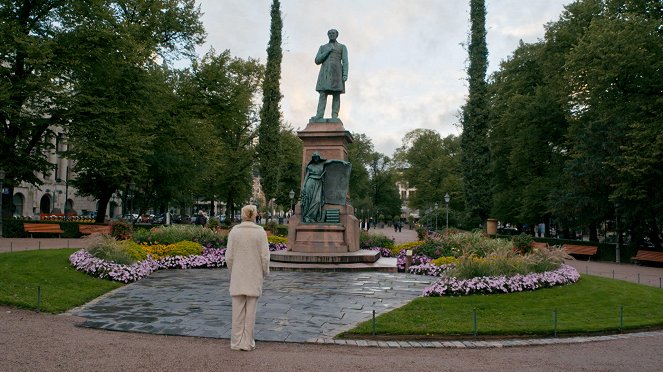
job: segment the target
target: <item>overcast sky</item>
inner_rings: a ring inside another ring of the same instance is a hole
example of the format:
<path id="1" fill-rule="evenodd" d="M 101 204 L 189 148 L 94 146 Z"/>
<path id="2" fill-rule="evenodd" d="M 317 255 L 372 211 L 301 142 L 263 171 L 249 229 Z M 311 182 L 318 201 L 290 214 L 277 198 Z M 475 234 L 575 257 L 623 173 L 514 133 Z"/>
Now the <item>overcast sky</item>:
<path id="1" fill-rule="evenodd" d="M 319 46 L 328 42 L 326 32 L 333 27 L 339 31 L 338 41 L 347 46 L 349 58 L 349 77 L 346 83 L 346 94 L 341 96 L 340 118 L 346 129 L 354 133 L 364 133 L 372 140 L 376 150 L 390 157 L 400 145 L 403 135 L 416 128 L 434 129 L 443 136 L 460 133 L 458 115 L 467 95 L 466 68 L 469 25 L 469 0 L 281 0 L 283 27 L 283 54 L 281 88 L 283 96 L 281 107 L 285 120 L 296 129 L 302 130 L 316 110 L 318 95 L 315 88 L 319 67 L 315 65 L 314 58 Z M 202 20 L 207 33 L 207 42 L 198 50 L 201 56 L 212 47 L 218 52 L 229 49 L 233 56 L 244 58 L 253 57 L 266 62 L 266 50 L 269 39 L 271 0 L 198 0 L 204 14 Z M 545 23 L 558 20 L 564 6 L 573 0 L 486 0 L 487 14 L 486 24 L 489 55 L 489 74 L 516 49 L 519 41 L 534 42 L 543 38 Z M 331 96 L 324 116 L 330 117 Z"/>

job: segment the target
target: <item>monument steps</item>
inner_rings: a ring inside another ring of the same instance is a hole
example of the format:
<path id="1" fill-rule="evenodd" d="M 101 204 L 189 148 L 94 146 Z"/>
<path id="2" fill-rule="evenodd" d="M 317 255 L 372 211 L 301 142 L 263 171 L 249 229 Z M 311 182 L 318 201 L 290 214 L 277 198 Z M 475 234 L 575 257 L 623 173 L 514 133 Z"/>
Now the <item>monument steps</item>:
<path id="1" fill-rule="evenodd" d="M 324 252 L 310 253 L 304 252 L 282 251 L 271 252 L 270 256 L 271 260 L 270 265 L 270 270 L 283 271 L 370 271 L 393 272 L 397 272 L 396 259 L 392 258 L 381 258 L 379 251 L 367 250 L 360 250 L 353 252 L 331 253 Z"/>
<path id="2" fill-rule="evenodd" d="M 397 264 L 395 258 L 380 258 L 374 262 L 335 263 L 311 263 L 270 261 L 270 270 L 275 271 L 299 271 L 322 272 L 359 272 L 363 271 L 384 272 L 397 272 Z"/>

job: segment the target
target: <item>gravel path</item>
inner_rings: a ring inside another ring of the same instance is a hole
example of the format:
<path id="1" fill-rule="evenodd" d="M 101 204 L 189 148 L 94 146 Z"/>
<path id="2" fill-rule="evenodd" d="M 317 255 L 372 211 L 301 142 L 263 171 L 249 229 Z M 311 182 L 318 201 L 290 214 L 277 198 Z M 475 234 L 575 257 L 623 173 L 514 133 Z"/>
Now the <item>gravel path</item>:
<path id="1" fill-rule="evenodd" d="M 0 306 L 0 371 L 120 371 L 124 370 L 165 371 L 259 370 L 264 371 L 401 371 L 405 370 L 476 371 L 488 370 L 493 371 L 659 371 L 663 358 L 663 336 L 638 337 L 619 340 L 578 344 L 486 349 L 432 349 L 416 348 L 410 349 L 361 347 L 309 344 L 258 342 L 255 352 L 230 351 L 228 340 L 116 332 L 76 327 L 83 319 L 65 315 L 42 314 Z"/>

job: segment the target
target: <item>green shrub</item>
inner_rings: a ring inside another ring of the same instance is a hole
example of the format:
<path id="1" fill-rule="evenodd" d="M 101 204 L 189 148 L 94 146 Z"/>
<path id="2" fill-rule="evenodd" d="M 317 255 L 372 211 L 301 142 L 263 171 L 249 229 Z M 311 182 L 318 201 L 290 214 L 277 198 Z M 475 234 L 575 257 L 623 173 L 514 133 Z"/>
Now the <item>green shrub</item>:
<path id="1" fill-rule="evenodd" d="M 531 244 L 534 240 L 530 235 L 523 233 L 512 237 L 511 239 L 515 249 L 521 254 L 526 254 L 531 252 L 532 248 Z"/>
<path id="2" fill-rule="evenodd" d="M 433 259 L 443 256 L 455 256 L 456 254 L 451 249 L 450 245 L 446 244 L 442 241 L 430 239 L 426 240 L 416 248 L 416 252 L 427 256 Z"/>
<path id="3" fill-rule="evenodd" d="M 279 236 L 283 237 L 287 237 L 289 229 L 288 230 L 288 225 L 277 225 L 274 229 L 273 234 Z"/>
<path id="4" fill-rule="evenodd" d="M 111 231 L 111 235 L 116 238 L 122 240 L 131 239 L 133 232 L 133 228 L 131 224 L 125 221 L 115 221 L 110 225 L 112 226 Z"/>
<path id="5" fill-rule="evenodd" d="M 91 255 L 97 258 L 121 264 L 129 265 L 138 261 L 133 255 L 128 252 L 122 241 L 118 241 L 114 237 L 101 234 L 90 237 L 90 244 L 87 249 Z"/>
<path id="6" fill-rule="evenodd" d="M 26 220 L 18 218 L 9 218 L 2 220 L 3 224 L 3 237 L 8 238 L 24 238 L 29 237 L 29 234 L 25 232 L 23 227 L 23 223 L 34 223 L 35 221 L 30 220 Z"/>
<path id="7" fill-rule="evenodd" d="M 176 225 L 157 227 L 147 230 L 141 229 L 134 232 L 133 240 L 139 243 L 156 244 L 174 244 L 183 241 L 191 241 L 196 242 L 202 245 L 214 247 L 224 247 L 226 244 L 226 237 L 225 233 L 218 233 L 210 229 L 201 226 L 184 224 L 182 225 Z"/>
<path id="8" fill-rule="evenodd" d="M 417 238 L 422 241 L 425 240 L 428 234 L 427 230 L 422 226 L 420 225 L 419 224 L 416 228 Z"/>
<path id="9" fill-rule="evenodd" d="M 395 244 L 393 240 L 382 234 L 374 234 L 363 231 L 360 234 L 360 248 L 367 249 L 373 247 L 391 248 Z"/>
<path id="10" fill-rule="evenodd" d="M 208 220 L 207 227 L 212 230 L 214 231 L 218 228 L 221 227 L 221 224 L 217 217 L 213 218 L 211 218 Z"/>

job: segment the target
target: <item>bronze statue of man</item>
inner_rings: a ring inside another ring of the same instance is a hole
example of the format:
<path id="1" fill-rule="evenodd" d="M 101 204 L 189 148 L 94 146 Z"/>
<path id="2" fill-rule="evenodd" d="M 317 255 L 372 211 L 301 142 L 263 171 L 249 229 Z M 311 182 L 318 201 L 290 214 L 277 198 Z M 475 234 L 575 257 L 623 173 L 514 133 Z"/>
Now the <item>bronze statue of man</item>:
<path id="1" fill-rule="evenodd" d="M 328 95 L 332 94 L 332 118 L 338 118 L 340 106 L 340 94 L 345 93 L 345 82 L 348 77 L 348 54 L 346 46 L 337 42 L 338 30 L 332 29 L 327 32 L 329 43 L 321 45 L 315 58 L 315 64 L 321 65 L 315 90 L 319 92 L 319 100 L 316 115 L 311 119 L 323 119 Z"/>

